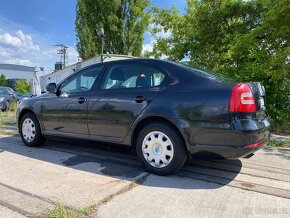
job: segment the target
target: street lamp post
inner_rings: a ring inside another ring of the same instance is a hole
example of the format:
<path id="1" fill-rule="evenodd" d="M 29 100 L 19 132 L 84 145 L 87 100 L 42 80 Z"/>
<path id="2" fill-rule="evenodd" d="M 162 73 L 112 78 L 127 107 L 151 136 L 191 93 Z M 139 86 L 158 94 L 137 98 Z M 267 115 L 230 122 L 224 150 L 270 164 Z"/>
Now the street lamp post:
<path id="1" fill-rule="evenodd" d="M 103 59 L 104 47 L 104 39 L 105 35 L 104 30 L 103 28 L 100 28 L 95 30 L 97 35 L 100 37 L 101 37 L 101 59 L 103 63 Z"/>

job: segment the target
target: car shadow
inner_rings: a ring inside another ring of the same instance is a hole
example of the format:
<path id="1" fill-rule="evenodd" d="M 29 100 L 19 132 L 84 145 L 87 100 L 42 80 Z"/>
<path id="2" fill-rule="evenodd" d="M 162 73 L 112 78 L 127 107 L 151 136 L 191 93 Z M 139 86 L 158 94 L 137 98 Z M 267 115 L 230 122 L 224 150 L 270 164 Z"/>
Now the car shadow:
<path id="1" fill-rule="evenodd" d="M 0 148 L 5 152 L 10 152 L 19 155 L 62 166 L 95 174 L 104 175 L 134 182 L 140 179 L 140 175 L 146 175 L 145 171 L 130 148 L 114 144 L 85 142 L 76 140 L 64 141 L 53 139 L 48 140 L 42 147 L 33 148 L 24 146 L 19 136 L 0 137 Z M 193 159 L 188 161 L 184 167 L 178 173 L 166 177 L 152 175 L 153 179 L 144 182 L 142 185 L 148 186 L 169 188 L 186 189 L 216 189 L 224 186 L 234 180 L 241 170 L 242 164 L 241 160 L 203 160 Z"/>

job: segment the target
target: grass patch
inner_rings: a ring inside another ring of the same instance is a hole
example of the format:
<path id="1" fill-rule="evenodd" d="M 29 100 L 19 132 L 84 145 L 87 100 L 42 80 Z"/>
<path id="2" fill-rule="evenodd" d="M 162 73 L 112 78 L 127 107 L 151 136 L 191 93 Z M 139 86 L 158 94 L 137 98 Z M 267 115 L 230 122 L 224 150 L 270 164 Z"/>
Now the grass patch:
<path id="1" fill-rule="evenodd" d="M 12 112 L 0 112 L 0 126 L 11 125 L 17 124 L 16 123 L 16 114 Z"/>
<path id="2" fill-rule="evenodd" d="M 52 208 L 50 208 L 44 217 L 47 218 L 84 218 L 88 217 L 93 214 L 96 210 L 97 206 L 95 205 L 93 205 L 79 209 L 75 209 L 66 207 L 62 202 L 58 201 L 57 201 Z"/>
<path id="3" fill-rule="evenodd" d="M 279 135 L 290 135 L 290 122 L 288 122 L 283 125 L 284 126 L 278 125 L 271 125 L 271 132 Z"/>
<path id="4" fill-rule="evenodd" d="M 3 112 L 1 110 L 0 114 L 0 118 L 13 118 L 14 119 L 15 118 L 16 120 L 16 113 L 12 111 L 9 111 Z"/>
<path id="5" fill-rule="evenodd" d="M 272 139 L 268 141 L 267 145 L 271 147 L 283 147 L 290 148 L 290 140 L 280 141 L 282 140 L 274 140 Z"/>
<path id="6" fill-rule="evenodd" d="M 18 133 L 17 131 L 7 130 L 5 127 L 5 126 L 10 125 L 15 125 L 16 123 L 16 114 L 11 112 L 0 112 L 0 135 L 17 135 Z"/>
<path id="7" fill-rule="evenodd" d="M 10 112 L 14 112 L 15 113 L 17 109 L 17 101 L 12 101 L 10 104 L 9 112 L 10 110 Z"/>
<path id="8" fill-rule="evenodd" d="M 18 132 L 14 131 L 9 131 L 2 129 L 0 129 L 0 135 L 11 135 L 15 136 L 18 135 Z"/>

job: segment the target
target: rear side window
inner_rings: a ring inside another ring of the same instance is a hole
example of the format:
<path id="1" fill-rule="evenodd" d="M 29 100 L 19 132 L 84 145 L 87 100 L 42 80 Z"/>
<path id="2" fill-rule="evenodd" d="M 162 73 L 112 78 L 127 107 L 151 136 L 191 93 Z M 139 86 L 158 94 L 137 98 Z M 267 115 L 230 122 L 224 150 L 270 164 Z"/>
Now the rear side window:
<path id="1" fill-rule="evenodd" d="M 119 89 L 140 88 L 147 88 L 159 86 L 164 82 L 165 78 L 165 74 L 154 68 L 146 65 L 138 64 L 124 64 L 120 65 L 114 65 L 110 67 L 106 74 L 104 82 L 101 89 Z"/>

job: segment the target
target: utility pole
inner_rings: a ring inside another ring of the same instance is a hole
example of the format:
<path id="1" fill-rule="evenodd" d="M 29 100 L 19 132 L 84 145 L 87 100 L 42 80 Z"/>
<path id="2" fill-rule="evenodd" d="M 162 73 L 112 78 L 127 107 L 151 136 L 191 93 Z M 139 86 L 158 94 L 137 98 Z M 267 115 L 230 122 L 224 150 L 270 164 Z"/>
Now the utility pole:
<path id="1" fill-rule="evenodd" d="M 57 44 L 52 46 L 57 46 L 58 48 L 57 53 L 60 57 L 60 61 L 62 65 L 62 68 L 65 68 L 68 63 L 68 47 L 62 44 Z"/>

